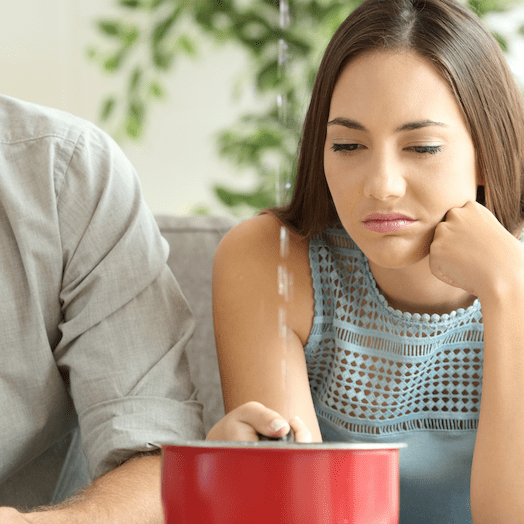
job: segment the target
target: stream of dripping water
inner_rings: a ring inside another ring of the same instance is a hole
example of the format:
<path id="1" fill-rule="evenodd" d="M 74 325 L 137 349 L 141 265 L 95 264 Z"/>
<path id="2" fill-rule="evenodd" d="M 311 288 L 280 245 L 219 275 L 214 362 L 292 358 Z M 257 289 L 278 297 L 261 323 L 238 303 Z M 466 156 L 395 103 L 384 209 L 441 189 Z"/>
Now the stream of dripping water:
<path id="1" fill-rule="evenodd" d="M 278 293 L 282 298 L 278 313 L 278 323 L 279 335 L 283 352 L 282 357 L 282 392 L 285 400 L 283 417 L 288 421 L 291 416 L 288 398 L 289 381 L 287 367 L 289 347 L 288 316 L 288 305 L 292 298 L 293 288 L 293 276 L 288 270 L 287 259 L 289 255 L 289 231 L 283 225 L 280 229 L 280 262 L 278 268 Z M 290 188 L 290 182 L 286 177 L 287 169 L 282 163 L 277 167 L 276 195 L 277 205 L 281 206 L 286 203 L 286 198 Z M 278 74 L 280 79 L 284 78 L 289 59 L 288 45 L 284 39 L 280 38 L 278 44 Z M 279 5 L 279 29 L 286 29 L 290 22 L 289 0 L 280 0 Z M 278 117 L 281 124 L 285 126 L 287 122 L 287 96 L 285 92 L 281 92 L 277 96 Z"/>

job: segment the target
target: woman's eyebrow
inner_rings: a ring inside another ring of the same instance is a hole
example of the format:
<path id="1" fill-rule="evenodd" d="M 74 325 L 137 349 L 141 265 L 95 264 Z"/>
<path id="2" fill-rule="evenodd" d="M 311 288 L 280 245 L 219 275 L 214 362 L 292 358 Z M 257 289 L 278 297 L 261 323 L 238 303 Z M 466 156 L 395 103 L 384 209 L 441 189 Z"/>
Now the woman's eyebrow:
<path id="1" fill-rule="evenodd" d="M 361 124 L 353 120 L 341 117 L 338 117 L 327 123 L 328 127 L 334 125 L 340 125 L 346 127 L 350 129 L 353 129 L 361 131 L 367 131 L 365 127 Z"/>
<path id="2" fill-rule="evenodd" d="M 397 128 L 394 132 L 401 132 L 415 130 L 427 127 L 435 126 L 444 127 L 449 127 L 447 124 L 430 120 L 421 120 L 419 121 L 409 122 Z M 367 130 L 364 126 L 356 121 L 346 118 L 338 117 L 328 122 L 327 126 L 340 125 L 352 129 L 366 132 Z"/>
<path id="3" fill-rule="evenodd" d="M 396 132 L 409 131 L 433 126 L 446 127 L 450 127 L 444 123 L 427 120 L 422 120 L 420 121 L 411 122 L 403 125 L 396 129 Z"/>

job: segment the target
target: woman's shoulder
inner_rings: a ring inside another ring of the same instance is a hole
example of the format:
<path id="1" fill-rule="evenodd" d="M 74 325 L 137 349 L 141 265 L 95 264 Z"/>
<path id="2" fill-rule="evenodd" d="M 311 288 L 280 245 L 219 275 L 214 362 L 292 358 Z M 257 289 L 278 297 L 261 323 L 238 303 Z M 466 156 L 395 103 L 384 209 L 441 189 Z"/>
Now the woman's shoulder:
<path id="1" fill-rule="evenodd" d="M 289 323 L 303 342 L 307 339 L 311 326 L 314 307 L 313 288 L 309 260 L 309 241 L 289 230 L 282 236 L 282 223 L 271 214 L 263 214 L 242 222 L 229 231 L 222 239 L 216 251 L 213 271 L 214 295 L 227 298 L 236 303 L 240 302 L 240 295 L 259 298 L 268 307 L 273 307 L 276 311 L 284 298 L 282 286 L 286 282 L 292 282 L 289 290 L 288 303 Z"/>
<path id="2" fill-rule="evenodd" d="M 234 257 L 242 261 L 249 259 L 254 262 L 259 261 L 265 264 L 271 262 L 281 265 L 283 257 L 293 259 L 307 255 L 309 246 L 308 240 L 297 235 L 287 228 L 283 233 L 282 228 L 286 228 L 276 217 L 270 214 L 262 214 L 243 221 L 231 229 L 222 239 L 217 249 L 217 258 L 225 255 L 229 258 Z"/>

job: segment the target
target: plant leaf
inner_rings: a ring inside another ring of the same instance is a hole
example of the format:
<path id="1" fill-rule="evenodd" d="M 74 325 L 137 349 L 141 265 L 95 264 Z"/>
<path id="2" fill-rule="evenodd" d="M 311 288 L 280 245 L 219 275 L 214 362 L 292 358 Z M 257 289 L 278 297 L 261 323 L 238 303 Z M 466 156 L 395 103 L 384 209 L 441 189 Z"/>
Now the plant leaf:
<path id="1" fill-rule="evenodd" d="M 169 16 L 160 22 L 156 25 L 153 31 L 152 38 L 152 43 L 153 47 L 157 47 L 160 43 L 166 36 L 172 27 L 175 22 L 179 17 L 182 11 L 183 6 L 177 6 Z"/>
<path id="2" fill-rule="evenodd" d="M 129 48 L 137 42 L 139 37 L 139 29 L 135 26 L 130 29 L 123 34 L 122 39 L 125 47 Z"/>
<path id="3" fill-rule="evenodd" d="M 467 4 L 480 18 L 490 12 L 503 12 L 507 10 L 511 7 L 513 2 L 510 0 L 468 0 Z"/>
<path id="4" fill-rule="evenodd" d="M 275 205 L 275 197 L 260 187 L 252 192 L 236 192 L 219 185 L 214 185 L 214 191 L 219 200 L 228 207 L 234 208 L 243 205 L 257 209 L 262 209 L 270 206 Z"/>
<path id="5" fill-rule="evenodd" d="M 495 31 L 492 31 L 491 34 L 492 34 L 499 44 L 501 48 L 504 53 L 508 53 L 509 47 L 507 40 L 499 33 Z"/>
<path id="6" fill-rule="evenodd" d="M 271 60 L 264 68 L 259 71 L 256 84 L 258 88 L 262 91 L 266 91 L 272 89 L 278 85 L 279 81 L 279 69 L 278 64 L 276 60 Z"/>
<path id="7" fill-rule="evenodd" d="M 125 50 L 121 50 L 116 53 L 108 57 L 104 62 L 104 69 L 108 72 L 112 73 L 120 68 L 123 62 L 125 55 Z"/>
<path id="8" fill-rule="evenodd" d="M 107 121 L 113 112 L 116 105 L 116 101 L 115 97 L 108 97 L 104 102 L 101 113 L 101 120 L 103 121 Z"/>
<path id="9" fill-rule="evenodd" d="M 129 92 L 133 92 L 137 90 L 140 84 L 142 78 L 143 72 L 142 68 L 139 66 L 137 66 L 132 74 L 129 86 Z"/>
<path id="10" fill-rule="evenodd" d="M 199 204 L 191 210 L 191 214 L 194 215 L 210 216 L 211 215 L 211 211 L 208 205 L 204 204 Z"/>
<path id="11" fill-rule="evenodd" d="M 178 38 L 177 43 L 177 47 L 188 55 L 193 57 L 197 56 L 198 52 L 197 46 L 195 41 L 188 35 L 183 35 Z"/>
<path id="12" fill-rule="evenodd" d="M 121 33 L 122 24 L 117 21 L 101 20 L 98 23 L 99 30 L 106 35 L 112 37 L 119 37 Z"/>
<path id="13" fill-rule="evenodd" d="M 135 9 L 141 7 L 142 5 L 140 0 L 119 0 L 120 5 L 124 7 Z"/>
<path id="14" fill-rule="evenodd" d="M 158 82 L 154 81 L 150 83 L 149 88 L 149 94 L 152 98 L 161 99 L 165 98 L 165 92 L 161 85 Z"/>
<path id="15" fill-rule="evenodd" d="M 153 10 L 160 6 L 161 5 L 167 1 L 165 0 L 150 0 L 150 9 Z"/>
<path id="16" fill-rule="evenodd" d="M 156 49 L 153 54 L 154 66 L 158 69 L 165 70 L 169 70 L 172 64 L 175 57 L 175 50 L 167 51 Z"/>
<path id="17" fill-rule="evenodd" d="M 141 100 L 135 99 L 130 102 L 127 115 L 126 116 L 125 127 L 125 131 L 128 136 L 134 139 L 138 139 L 142 135 L 145 113 L 145 106 Z"/>

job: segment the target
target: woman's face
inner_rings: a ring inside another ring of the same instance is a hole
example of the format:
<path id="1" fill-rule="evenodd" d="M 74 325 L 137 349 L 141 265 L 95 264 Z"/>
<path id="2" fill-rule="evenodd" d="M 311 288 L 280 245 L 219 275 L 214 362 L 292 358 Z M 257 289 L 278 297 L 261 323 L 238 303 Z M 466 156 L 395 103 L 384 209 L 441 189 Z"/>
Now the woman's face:
<path id="1" fill-rule="evenodd" d="M 419 261 L 428 255 L 435 229 L 450 208 L 461 207 L 470 200 L 475 200 L 478 185 L 475 150 L 461 110 L 450 88 L 431 65 L 414 53 L 382 51 L 363 55 L 345 67 L 335 87 L 331 102 L 324 153 L 324 166 L 327 182 L 339 216 L 345 229 L 373 264 L 390 268 L 402 268 Z"/>

